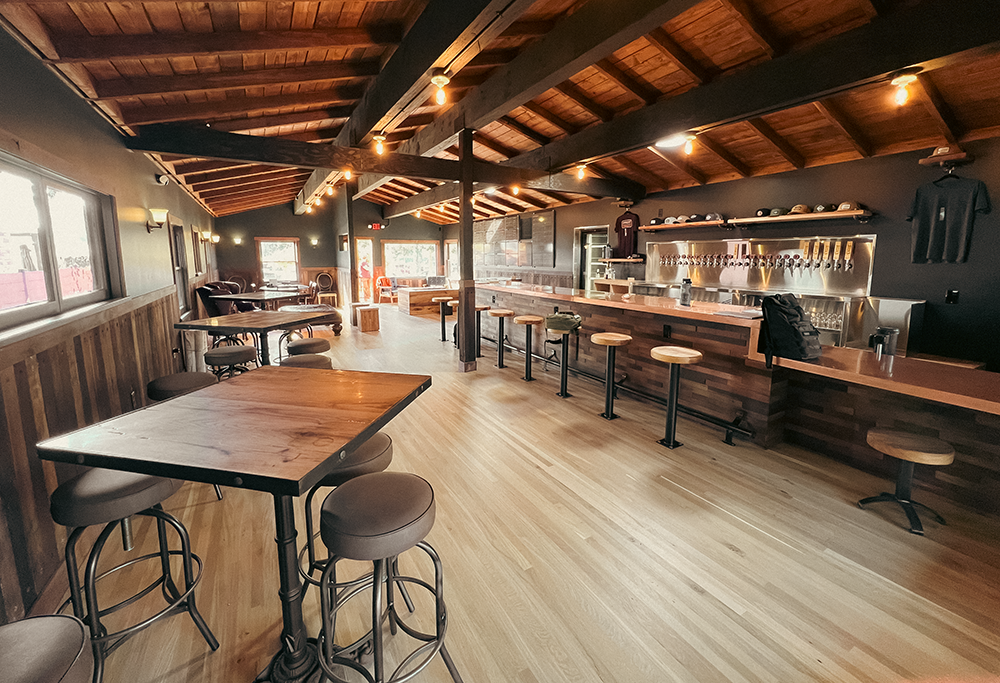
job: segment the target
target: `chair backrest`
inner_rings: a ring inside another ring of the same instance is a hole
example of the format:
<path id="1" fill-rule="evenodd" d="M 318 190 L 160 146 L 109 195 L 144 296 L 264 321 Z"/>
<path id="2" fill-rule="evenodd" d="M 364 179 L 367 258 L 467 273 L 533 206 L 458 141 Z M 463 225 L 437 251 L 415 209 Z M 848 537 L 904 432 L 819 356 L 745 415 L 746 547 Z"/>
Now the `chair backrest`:
<path id="1" fill-rule="evenodd" d="M 234 313 L 234 307 L 232 302 L 221 300 L 216 300 L 209 298 L 215 294 L 225 294 L 232 293 L 228 287 L 222 287 L 214 286 L 222 283 L 209 283 L 200 287 L 196 288 L 196 292 L 210 317 L 214 317 Z"/>
<path id="2" fill-rule="evenodd" d="M 316 283 L 319 287 L 319 291 L 324 292 L 332 291 L 334 284 L 334 280 L 332 276 L 329 272 L 324 271 L 317 274 L 316 279 Z"/>
<path id="3" fill-rule="evenodd" d="M 376 280 L 376 287 L 381 288 L 391 288 L 391 282 L 389 277 L 383 276 L 379 276 Z"/>

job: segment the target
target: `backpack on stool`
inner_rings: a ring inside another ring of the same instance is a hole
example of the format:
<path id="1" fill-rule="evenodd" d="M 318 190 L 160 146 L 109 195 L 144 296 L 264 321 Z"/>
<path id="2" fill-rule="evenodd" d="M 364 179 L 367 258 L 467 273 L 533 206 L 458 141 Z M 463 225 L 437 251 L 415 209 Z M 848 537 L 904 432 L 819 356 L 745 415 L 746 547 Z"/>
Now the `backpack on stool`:
<path id="1" fill-rule="evenodd" d="M 809 360 L 819 358 L 822 351 L 819 339 L 819 333 L 809 320 L 793 294 L 780 294 L 763 298 L 761 304 L 763 315 L 761 330 L 762 350 L 765 356 L 767 368 L 771 368 L 773 355 L 794 360 Z"/>

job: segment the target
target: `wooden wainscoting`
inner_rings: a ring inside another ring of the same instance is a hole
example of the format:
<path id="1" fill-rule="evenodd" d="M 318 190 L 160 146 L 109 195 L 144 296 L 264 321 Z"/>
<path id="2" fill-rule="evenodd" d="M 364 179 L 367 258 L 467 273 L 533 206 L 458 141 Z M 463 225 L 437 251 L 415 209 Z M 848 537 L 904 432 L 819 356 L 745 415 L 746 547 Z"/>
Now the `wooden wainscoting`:
<path id="1" fill-rule="evenodd" d="M 90 315 L 74 316 L 66 323 L 0 347 L 0 507 L 0 624 L 16 620 L 26 615 L 48 582 L 61 570 L 66 530 L 51 520 L 48 497 L 60 482 L 75 474 L 78 468 L 40 461 L 33 447 L 37 441 L 107 419 L 148 404 L 144 388 L 150 379 L 174 372 L 173 348 L 177 337 L 173 325 L 179 315 L 176 289 L 172 286 L 141 296 L 103 304 Z"/>

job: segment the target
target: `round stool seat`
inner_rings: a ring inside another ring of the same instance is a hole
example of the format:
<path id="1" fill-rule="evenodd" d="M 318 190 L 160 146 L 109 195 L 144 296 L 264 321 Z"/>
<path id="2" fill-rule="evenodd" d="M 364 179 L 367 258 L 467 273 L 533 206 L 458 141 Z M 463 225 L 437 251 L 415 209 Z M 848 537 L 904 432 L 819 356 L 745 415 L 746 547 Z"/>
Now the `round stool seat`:
<path id="1" fill-rule="evenodd" d="M 325 500 L 321 510 L 321 536 L 332 556 L 357 560 L 372 560 L 395 557 L 422 541 L 433 526 L 435 515 L 435 502 L 433 490 L 428 482 L 416 475 L 399 472 L 376 472 L 351 479 L 334 490 Z"/>
<path id="2" fill-rule="evenodd" d="M 321 369 L 333 369 L 332 360 L 327 356 L 310 353 L 301 354 L 289 356 L 280 362 L 281 367 L 292 367 Z"/>
<path id="3" fill-rule="evenodd" d="M 321 353 L 331 349 L 330 343 L 327 339 L 319 338 L 304 338 L 291 341 L 286 345 L 286 349 L 289 355 L 312 354 Z"/>
<path id="4" fill-rule="evenodd" d="M 539 324 L 543 322 L 544 318 L 540 316 L 534 315 L 522 315 L 520 316 L 516 316 L 513 321 L 515 324 L 524 325 L 528 325 Z"/>
<path id="5" fill-rule="evenodd" d="M 627 345 L 632 339 L 631 335 L 609 332 L 596 333 L 591 336 L 591 342 L 598 345 L 609 346 L 620 346 Z"/>
<path id="6" fill-rule="evenodd" d="M 168 375 L 154 379 L 147 384 L 147 395 L 150 399 L 158 401 L 163 400 L 218 383 L 218 378 L 213 373 L 205 372 L 182 372 Z"/>
<path id="7" fill-rule="evenodd" d="M 438 297 L 433 297 L 432 300 L 433 303 L 450 302 L 454 298 L 450 296 L 440 296 Z"/>
<path id="8" fill-rule="evenodd" d="M 233 345 L 214 348 L 207 351 L 204 356 L 206 364 L 213 366 L 224 366 L 237 365 L 255 360 L 257 355 L 257 351 L 255 347 L 242 345 Z"/>
<path id="9" fill-rule="evenodd" d="M 460 305 L 460 301 L 457 299 L 453 299 L 449 301 L 448 300 L 448 305 L 452 307 L 457 307 Z"/>
<path id="10" fill-rule="evenodd" d="M 7 683 L 89 683 L 93 676 L 93 654 L 89 636 L 82 622 L 74 617 L 66 615 L 49 615 L 23 619 L 0 627 L 0 668 Z"/>
<path id="11" fill-rule="evenodd" d="M 167 479 L 150 475 L 105 469 L 92 469 L 58 487 L 52 494 L 50 506 L 52 517 L 57 523 L 71 528 L 102 524 L 125 518 L 147 509 L 165 500 L 179 490 L 182 484 L 180 480 Z"/>
<path id="12" fill-rule="evenodd" d="M 515 315 L 513 311 L 508 309 L 501 309 L 490 309 L 487 314 L 492 317 L 503 318 L 512 317 Z"/>
<path id="13" fill-rule="evenodd" d="M 486 311 L 490 310 L 492 306 L 486 305 L 478 304 L 474 307 L 477 312 Z"/>
<path id="14" fill-rule="evenodd" d="M 704 355 L 700 352 L 690 348 L 675 346 L 661 346 L 651 349 L 650 353 L 651 357 L 662 362 L 677 364 L 694 364 L 699 363 L 702 359 Z"/>
<path id="15" fill-rule="evenodd" d="M 333 472 L 327 475 L 319 482 L 317 486 L 332 487 L 337 487 L 349 480 L 362 475 L 386 470 L 392 460 L 393 451 L 391 438 L 383 432 L 378 432 L 361 446 L 353 451 L 346 453 Z"/>
<path id="16" fill-rule="evenodd" d="M 889 429 L 870 429 L 867 434 L 867 441 L 875 450 L 899 459 L 915 463 L 939 466 L 951 464 L 954 460 L 955 450 L 950 444 L 936 438 Z"/>

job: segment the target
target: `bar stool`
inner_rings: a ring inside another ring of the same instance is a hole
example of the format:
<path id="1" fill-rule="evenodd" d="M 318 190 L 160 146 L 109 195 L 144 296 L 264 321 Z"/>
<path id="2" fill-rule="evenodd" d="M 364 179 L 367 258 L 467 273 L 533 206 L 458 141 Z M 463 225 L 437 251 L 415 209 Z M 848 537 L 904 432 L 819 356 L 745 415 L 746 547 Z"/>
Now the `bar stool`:
<path id="1" fill-rule="evenodd" d="M 914 506 L 919 506 L 927 511 L 942 525 L 946 523 L 942 516 L 924 504 L 912 500 L 911 495 L 913 472 L 915 463 L 939 466 L 947 465 L 953 463 L 955 451 L 951 445 L 939 439 L 895 430 L 872 428 L 867 433 L 867 443 L 877 451 L 900 460 L 900 466 L 896 481 L 895 493 L 884 493 L 860 500 L 857 505 L 862 508 L 869 503 L 884 502 L 896 502 L 902 507 L 910 523 L 910 533 L 923 535 L 924 531 Z"/>
<path id="2" fill-rule="evenodd" d="M 459 348 L 460 320 L 459 322 L 460 299 L 452 299 L 448 302 L 448 306 L 455 312 L 455 322 L 453 326 L 453 343 L 455 348 Z"/>
<path id="3" fill-rule="evenodd" d="M 568 372 L 569 342 L 569 336 L 572 330 L 562 329 L 546 329 L 547 332 L 555 333 L 561 335 L 560 383 L 560 391 L 556 394 L 562 398 L 568 398 L 572 396 L 567 390 Z"/>
<path id="4" fill-rule="evenodd" d="M 151 400 L 158 401 L 164 400 L 218 383 L 219 379 L 216 375 L 210 372 L 183 372 L 167 375 L 150 381 L 147 385 L 147 395 Z M 214 484 L 214 489 L 219 501 L 223 499 L 223 493 L 220 485 Z"/>
<path id="5" fill-rule="evenodd" d="M 598 345 L 607 346 L 606 377 L 605 381 L 606 387 L 605 410 L 600 416 L 608 420 L 617 418 L 613 411 L 614 405 L 615 384 L 614 379 L 616 348 L 629 344 L 632 340 L 631 335 L 609 332 L 596 333 L 591 336 L 591 342 Z"/>
<path id="6" fill-rule="evenodd" d="M 328 339 L 320 338 L 311 338 L 307 337 L 288 342 L 286 346 L 286 350 L 289 356 L 305 354 L 318 354 L 331 350 L 331 345 Z"/>
<path id="7" fill-rule="evenodd" d="M 476 358 L 483 357 L 481 350 L 481 315 L 482 311 L 488 311 L 491 307 L 487 305 L 476 304 L 475 308 L 476 314 Z"/>
<path id="8" fill-rule="evenodd" d="M 294 367 L 318 369 L 333 369 L 331 357 L 319 354 L 306 353 L 304 354 L 290 355 L 280 362 L 281 367 Z"/>
<path id="9" fill-rule="evenodd" d="M 496 367 L 501 368 L 505 368 L 504 362 L 504 348 L 505 342 L 504 323 L 504 319 L 515 315 L 513 311 L 506 309 L 489 309 L 488 315 L 498 319 L 498 333 L 497 337 L 498 351 L 498 362 Z"/>
<path id="10" fill-rule="evenodd" d="M 686 347 L 672 346 L 661 346 L 651 349 L 650 354 L 653 359 L 669 364 L 670 368 L 668 397 L 667 402 L 666 430 L 664 439 L 657 441 L 663 446 L 672 449 L 682 446 L 675 438 L 680 374 L 679 364 L 698 364 L 704 356 L 701 352 Z"/>
<path id="11" fill-rule="evenodd" d="M 454 298 L 450 296 L 440 296 L 431 298 L 433 303 L 438 303 L 440 308 L 440 316 L 441 338 L 442 342 L 446 341 L 446 317 L 449 312 L 449 303 Z"/>
<path id="12" fill-rule="evenodd" d="M 80 620 L 70 615 L 48 615 L 27 618 L 0 626 L 0 670 L 8 683 L 91 683 L 94 670 L 93 654 L 86 628 Z"/>
<path id="13" fill-rule="evenodd" d="M 187 611 L 213 652 L 220 645 L 196 608 L 194 590 L 203 575 L 203 562 L 191 549 L 187 530 L 178 520 L 162 509 L 161 503 L 182 487 L 181 481 L 128 472 L 104 469 L 91 469 L 59 486 L 52 494 L 50 508 L 54 521 L 72 529 L 66 544 L 65 555 L 72 608 L 75 615 L 88 624 L 95 665 L 94 682 L 102 681 L 105 659 L 129 638 L 158 620 L 179 611 Z M 131 519 L 133 515 L 153 517 L 156 521 L 159 551 L 130 560 L 99 575 L 97 571 L 101 552 L 112 533 L 120 526 L 125 550 L 132 550 Z M 98 606 L 97 584 L 99 580 L 123 568 L 151 559 L 160 559 L 161 575 L 146 588 L 110 607 Z M 159 587 L 169 605 L 153 616 L 116 632 L 108 633 L 101 618 L 130 604 Z M 78 541 L 89 526 L 104 525 L 87 558 L 82 594 L 76 554 Z M 170 557 L 181 556 L 184 576 L 183 586 L 179 590 L 173 580 Z M 172 526 L 180 541 L 181 550 L 170 550 L 166 528 Z"/>
<path id="14" fill-rule="evenodd" d="M 514 318 L 513 323 L 525 326 L 525 353 L 526 357 L 525 364 L 525 373 L 522 379 L 527 382 L 534 381 L 531 373 L 532 365 L 532 326 L 536 324 L 540 324 L 545 320 L 541 316 L 533 315 L 522 315 Z"/>
<path id="15" fill-rule="evenodd" d="M 213 367 L 212 372 L 221 379 L 224 374 L 231 378 L 238 372 L 250 371 L 246 364 L 257 360 L 257 350 L 254 346 L 234 345 L 215 347 L 205 352 L 204 358 L 207 365 Z"/>
<path id="16" fill-rule="evenodd" d="M 424 539 L 433 526 L 435 515 L 434 491 L 427 481 L 413 474 L 400 472 L 378 472 L 353 478 L 335 489 L 324 501 L 321 512 L 321 537 L 329 552 L 329 559 L 322 575 L 320 588 L 322 625 L 318 640 L 320 666 L 333 681 L 342 681 L 333 670 L 338 664 L 353 669 L 374 683 L 408 680 L 428 665 L 439 652 L 455 683 L 463 683 L 444 643 L 447 627 L 447 615 L 443 593 L 442 565 L 438 554 Z M 336 566 L 339 559 L 371 561 L 374 569 L 370 576 L 372 629 L 347 647 L 339 648 L 334 644 L 337 613 L 354 597 L 368 588 L 353 581 L 338 593 L 336 581 Z M 403 621 L 396 612 L 393 595 L 396 588 L 408 583 L 424 589 L 435 599 L 435 628 L 433 633 L 423 633 Z M 383 649 L 383 625 L 387 620 L 393 636 L 399 629 L 421 643 L 387 677 Z M 433 585 L 418 578 L 394 574 L 394 558 L 412 548 L 419 548 L 432 560 L 435 576 Z M 373 668 L 372 674 L 350 655 L 369 642 L 372 646 Z"/>

